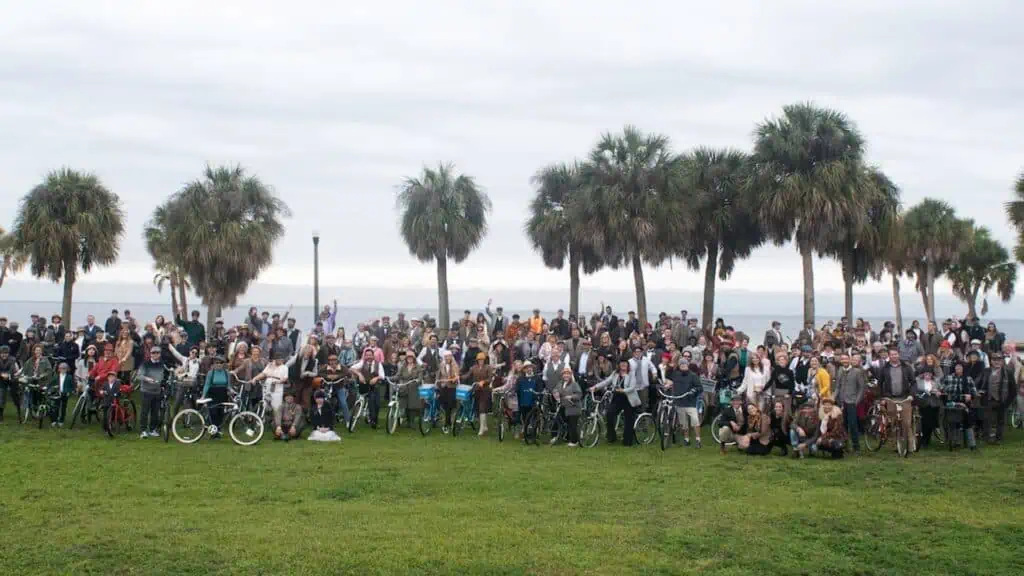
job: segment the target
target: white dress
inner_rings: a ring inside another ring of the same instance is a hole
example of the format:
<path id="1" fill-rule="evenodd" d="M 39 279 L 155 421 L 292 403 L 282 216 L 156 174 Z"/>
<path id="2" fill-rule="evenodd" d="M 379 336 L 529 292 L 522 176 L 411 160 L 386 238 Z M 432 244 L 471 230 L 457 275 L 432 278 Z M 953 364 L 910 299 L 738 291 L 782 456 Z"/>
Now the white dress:
<path id="1" fill-rule="evenodd" d="M 308 436 L 307 440 L 311 441 L 332 442 L 341 440 L 337 433 L 332 430 L 323 431 L 316 429 Z"/>

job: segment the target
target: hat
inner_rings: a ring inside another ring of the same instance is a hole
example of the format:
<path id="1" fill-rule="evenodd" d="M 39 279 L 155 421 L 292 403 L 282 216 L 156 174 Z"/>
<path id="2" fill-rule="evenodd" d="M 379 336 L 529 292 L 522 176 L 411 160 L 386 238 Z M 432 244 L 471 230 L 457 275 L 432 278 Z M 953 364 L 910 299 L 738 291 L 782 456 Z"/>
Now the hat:
<path id="1" fill-rule="evenodd" d="M 822 404 L 827 403 L 834 404 L 834 400 L 830 396 L 826 395 L 821 398 L 821 400 Z"/>
<path id="2" fill-rule="evenodd" d="M 970 342 L 971 345 L 975 344 L 979 344 L 980 345 L 982 343 L 980 339 L 972 339 Z"/>
<path id="3" fill-rule="evenodd" d="M 811 352 L 814 350 L 808 345 L 803 345 L 801 348 L 801 352 Z"/>
<path id="4" fill-rule="evenodd" d="M 475 358 L 477 360 L 485 360 L 487 359 L 487 355 L 483 352 L 478 352 Z"/>
<path id="5" fill-rule="evenodd" d="M 951 348 L 951 345 L 948 340 L 942 340 L 944 341 L 940 344 L 940 348 L 947 349 Z"/>

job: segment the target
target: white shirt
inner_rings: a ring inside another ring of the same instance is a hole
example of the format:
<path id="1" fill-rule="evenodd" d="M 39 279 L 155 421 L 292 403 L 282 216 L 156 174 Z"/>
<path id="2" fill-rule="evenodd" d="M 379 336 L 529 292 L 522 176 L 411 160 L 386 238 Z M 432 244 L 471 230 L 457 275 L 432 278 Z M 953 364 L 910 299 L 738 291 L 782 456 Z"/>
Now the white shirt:
<path id="1" fill-rule="evenodd" d="M 649 380 L 648 375 L 651 371 L 657 373 L 657 369 L 648 358 L 642 356 L 639 362 L 634 358 L 629 360 L 630 372 L 633 376 L 636 383 L 637 389 L 641 390 L 649 387 Z"/>
<path id="2" fill-rule="evenodd" d="M 590 352 L 586 351 L 581 352 L 579 359 L 577 372 L 581 375 L 586 375 L 587 369 L 588 359 Z"/>
<path id="3" fill-rule="evenodd" d="M 377 376 L 383 379 L 385 375 L 383 368 L 383 364 L 379 362 L 376 362 L 377 366 Z M 361 371 L 365 361 L 360 360 L 355 364 L 350 367 L 354 371 Z"/>

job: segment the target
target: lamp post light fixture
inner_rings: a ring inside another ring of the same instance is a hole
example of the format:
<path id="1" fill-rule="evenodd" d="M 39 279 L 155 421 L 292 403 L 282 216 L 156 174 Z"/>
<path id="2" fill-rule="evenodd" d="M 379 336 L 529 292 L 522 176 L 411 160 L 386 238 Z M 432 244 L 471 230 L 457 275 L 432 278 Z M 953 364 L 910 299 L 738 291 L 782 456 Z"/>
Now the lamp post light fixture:
<path id="1" fill-rule="evenodd" d="M 319 262 L 318 249 L 320 237 L 319 232 L 314 230 L 312 235 L 314 250 L 314 316 L 313 325 L 311 329 L 315 328 L 316 322 L 318 321 L 320 312 L 319 305 Z"/>

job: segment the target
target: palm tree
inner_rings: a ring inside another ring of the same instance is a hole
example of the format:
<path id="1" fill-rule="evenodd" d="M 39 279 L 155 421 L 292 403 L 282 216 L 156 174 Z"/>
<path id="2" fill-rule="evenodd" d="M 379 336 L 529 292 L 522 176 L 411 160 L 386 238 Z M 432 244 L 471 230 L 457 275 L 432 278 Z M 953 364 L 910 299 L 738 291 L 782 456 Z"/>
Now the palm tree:
<path id="1" fill-rule="evenodd" d="M 282 218 L 290 216 L 289 208 L 256 176 L 247 174 L 241 166 L 207 167 L 201 178 L 186 185 L 169 199 L 166 205 L 166 247 L 177 256 L 179 270 L 190 279 L 196 293 L 207 307 L 207 325 L 212 326 L 224 306 L 234 306 L 253 280 L 272 263 L 274 246 L 284 233 Z"/>
<path id="2" fill-rule="evenodd" d="M 582 207 L 581 225 L 592 236 L 591 244 L 597 247 L 605 263 L 615 269 L 625 266 L 632 266 L 637 300 L 637 313 L 642 324 L 647 320 L 646 293 L 642 266 L 644 262 L 655 266 L 686 247 L 682 243 L 693 224 L 681 211 L 682 183 L 680 162 L 671 154 L 668 137 L 645 133 L 632 126 L 626 126 L 620 135 L 604 134 L 591 153 L 585 169 L 585 178 L 591 185 Z"/>
<path id="3" fill-rule="evenodd" d="M 947 272 L 954 294 L 968 305 L 968 317 L 978 317 L 976 305 L 979 295 L 983 297 L 981 315 L 988 312 L 987 294 L 994 286 L 1002 302 L 1008 302 L 1014 294 L 1017 271 L 1016 263 L 1009 261 L 1009 252 L 991 236 L 987 227 L 976 227 L 973 231 L 969 240 L 965 242 L 956 259 Z"/>
<path id="4" fill-rule="evenodd" d="M 838 228 L 834 244 L 826 249 L 825 253 L 838 259 L 841 264 L 844 283 L 845 317 L 853 319 L 853 285 L 865 282 L 868 277 L 880 278 L 884 266 L 886 251 L 886 231 L 898 214 L 900 207 L 900 189 L 878 168 L 865 168 L 866 174 L 860 181 L 859 200 L 865 209 Z"/>
<path id="5" fill-rule="evenodd" d="M 916 277 L 917 288 L 921 294 L 928 319 L 935 322 L 934 282 L 940 276 L 954 263 L 965 240 L 969 240 L 972 225 L 970 221 L 957 219 L 954 209 L 947 202 L 931 199 L 926 199 L 907 211 L 904 216 L 905 248 L 912 272 Z"/>
<path id="6" fill-rule="evenodd" d="M 160 293 L 165 283 L 169 284 L 172 297 L 173 314 L 181 314 L 182 318 L 188 318 L 186 292 L 190 285 L 181 267 L 176 261 L 178 259 L 167 244 L 169 220 L 169 207 L 166 203 L 155 209 L 150 221 L 146 223 L 143 234 L 147 250 L 153 258 L 157 273 L 154 278 L 154 283 Z M 181 308 L 177 307 L 180 301 Z"/>
<path id="7" fill-rule="evenodd" d="M 568 165 L 563 163 L 551 165 L 541 169 L 531 180 L 537 191 L 530 204 L 530 215 L 524 228 L 535 250 L 540 251 L 545 266 L 561 270 L 568 259 L 570 278 L 570 315 L 579 315 L 580 267 L 588 275 L 600 269 L 602 264 L 597 248 L 591 243 L 587 231 L 580 226 L 581 220 L 580 210 L 577 205 L 582 201 L 584 194 L 581 170 L 578 164 Z"/>
<path id="8" fill-rule="evenodd" d="M 25 263 L 23 258 L 15 249 L 15 237 L 12 233 L 8 233 L 0 226 L 0 287 L 2 287 L 6 278 L 9 273 L 15 273 L 21 269 Z"/>
<path id="9" fill-rule="evenodd" d="M 699 225 L 692 227 L 683 255 L 690 269 L 699 270 L 701 259 L 706 259 L 702 315 L 704 329 L 710 329 L 714 316 L 716 277 L 725 280 L 730 276 L 737 260 L 749 257 L 753 250 L 764 242 L 765 237 L 757 217 L 757 212 L 750 198 L 747 184 L 748 156 L 740 150 L 697 148 L 681 158 L 685 188 L 693 193 L 693 197 L 686 205 L 687 210 Z"/>
<path id="10" fill-rule="evenodd" d="M 446 330 L 449 326 L 447 267 L 449 258 L 460 264 L 480 244 L 487 231 L 487 215 L 491 208 L 490 200 L 472 177 L 456 173 L 454 165 L 441 163 L 436 170 L 425 167 L 419 177 L 407 177 L 400 186 L 397 198 L 397 207 L 400 212 L 400 232 L 412 255 L 422 262 L 435 261 L 437 268 L 439 329 Z"/>
<path id="11" fill-rule="evenodd" d="M 1016 229 L 1018 234 L 1018 238 L 1017 245 L 1014 249 L 1014 254 L 1017 261 L 1024 263 L 1024 170 L 1016 180 L 1014 191 L 1015 200 L 1006 203 L 1006 208 L 1009 219 Z"/>
<path id="12" fill-rule="evenodd" d="M 898 333 L 902 334 L 902 317 L 900 287 L 900 276 L 909 272 L 911 268 L 905 247 L 905 235 L 903 215 L 898 212 L 887 226 L 883 228 L 883 250 L 881 264 L 884 270 L 890 274 L 892 281 L 892 286 L 896 323 Z"/>
<path id="13" fill-rule="evenodd" d="M 815 314 L 814 295 L 813 258 L 815 252 L 823 253 L 835 244 L 837 234 L 843 226 L 860 225 L 857 220 L 865 214 L 863 193 L 865 172 L 862 163 L 864 141 L 854 124 L 842 113 L 805 103 L 784 106 L 782 118 L 761 122 L 756 128 L 753 158 L 755 183 L 761 220 L 770 238 L 779 246 L 793 239 L 802 258 L 804 285 L 804 320 L 813 322 Z"/>
<path id="14" fill-rule="evenodd" d="M 65 167 L 47 175 L 44 181 L 31 190 L 21 201 L 14 225 L 14 250 L 26 256 L 32 274 L 38 278 L 45 277 L 64 284 L 62 314 L 62 323 L 70 329 L 73 289 L 79 270 L 86 274 L 95 266 L 111 265 L 117 260 L 124 219 L 118 196 L 106 189 L 95 175 L 81 173 Z"/>

